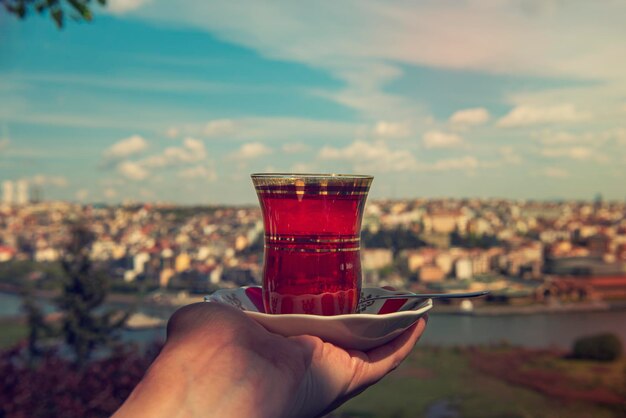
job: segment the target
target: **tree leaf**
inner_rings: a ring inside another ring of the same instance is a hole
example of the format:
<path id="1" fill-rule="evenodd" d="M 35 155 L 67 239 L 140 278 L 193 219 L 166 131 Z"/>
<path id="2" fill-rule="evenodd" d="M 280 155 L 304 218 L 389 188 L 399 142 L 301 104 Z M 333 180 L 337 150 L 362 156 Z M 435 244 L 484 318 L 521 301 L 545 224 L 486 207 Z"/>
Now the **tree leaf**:
<path id="1" fill-rule="evenodd" d="M 51 16 L 55 22 L 58 28 L 61 29 L 63 26 L 63 11 L 59 8 L 51 11 Z"/>
<path id="2" fill-rule="evenodd" d="M 87 6 L 83 1 L 77 0 L 67 0 L 70 4 L 85 20 L 90 21 L 91 21 L 92 17 L 92 16 L 91 12 Z"/>

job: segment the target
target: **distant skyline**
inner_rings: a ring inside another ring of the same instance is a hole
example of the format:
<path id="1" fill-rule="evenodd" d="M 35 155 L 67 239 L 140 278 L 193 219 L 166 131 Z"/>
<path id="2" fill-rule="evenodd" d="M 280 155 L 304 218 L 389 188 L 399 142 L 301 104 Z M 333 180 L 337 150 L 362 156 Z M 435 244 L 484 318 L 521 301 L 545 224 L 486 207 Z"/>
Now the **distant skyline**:
<path id="1" fill-rule="evenodd" d="M 162 201 L 185 204 L 256 203 L 249 173 L 266 171 L 358 173 L 375 175 L 371 198 L 454 197 L 492 197 L 536 199 L 592 199 L 599 192 L 609 201 L 626 198 L 626 33 L 626 3 L 610 0 L 605 2 L 517 0 L 313 2 L 266 1 L 226 2 L 144 0 L 110 0 L 106 9 L 94 5 L 95 18 L 91 24 L 69 23 L 59 32 L 48 17 L 29 16 L 24 22 L 0 12 L 0 180 L 24 180 L 43 189 L 45 198 L 87 202 Z"/>

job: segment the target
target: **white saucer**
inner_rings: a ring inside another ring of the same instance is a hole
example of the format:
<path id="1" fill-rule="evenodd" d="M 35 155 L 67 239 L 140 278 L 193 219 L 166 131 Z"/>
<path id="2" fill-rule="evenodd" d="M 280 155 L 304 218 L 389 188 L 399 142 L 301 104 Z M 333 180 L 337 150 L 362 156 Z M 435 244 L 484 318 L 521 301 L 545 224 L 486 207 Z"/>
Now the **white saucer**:
<path id="1" fill-rule="evenodd" d="M 264 313 L 261 287 L 250 286 L 233 289 L 223 289 L 205 297 L 205 302 L 224 303 L 240 309 L 271 332 L 285 336 L 310 335 L 318 336 L 323 340 L 348 349 L 369 350 L 392 340 L 413 324 L 433 307 L 432 299 L 397 299 L 372 301 L 368 299 L 378 296 L 391 295 L 400 295 L 406 292 L 392 291 L 380 288 L 363 288 L 356 314 L 325 316 L 298 314 L 273 315 Z"/>

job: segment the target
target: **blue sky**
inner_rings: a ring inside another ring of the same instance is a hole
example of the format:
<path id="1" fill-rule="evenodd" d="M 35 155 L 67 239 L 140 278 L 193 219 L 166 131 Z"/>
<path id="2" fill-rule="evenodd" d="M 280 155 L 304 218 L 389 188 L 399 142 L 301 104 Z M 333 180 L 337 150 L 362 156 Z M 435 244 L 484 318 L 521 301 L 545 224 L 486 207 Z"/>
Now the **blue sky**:
<path id="1" fill-rule="evenodd" d="M 399 198 L 425 196 L 535 198 L 591 198 L 598 192 L 611 199 L 623 199 L 626 170 L 626 30 L 620 18 L 626 11 L 623 1 L 596 3 L 524 0 L 387 2 L 359 1 L 305 3 L 273 1 L 236 2 L 111 0 L 90 24 L 70 23 L 60 32 L 49 19 L 33 16 L 23 22 L 0 13 L 0 180 L 25 179 L 42 187 L 46 198 L 113 203 L 128 200 L 192 203 L 254 203 L 255 198 L 248 174 L 257 171 L 337 172 L 374 174 L 373 196 Z"/>

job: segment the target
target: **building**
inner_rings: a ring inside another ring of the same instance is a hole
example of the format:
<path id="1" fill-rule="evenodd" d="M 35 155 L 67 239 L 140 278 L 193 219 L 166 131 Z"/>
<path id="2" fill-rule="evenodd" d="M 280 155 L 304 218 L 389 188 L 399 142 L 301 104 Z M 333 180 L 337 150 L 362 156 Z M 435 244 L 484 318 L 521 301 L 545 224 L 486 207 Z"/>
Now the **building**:
<path id="1" fill-rule="evenodd" d="M 424 217 L 424 226 L 426 231 L 437 233 L 448 234 L 457 231 L 463 231 L 466 229 L 467 221 L 466 217 L 459 210 L 451 211 L 440 210 L 429 214 Z"/>
<path id="2" fill-rule="evenodd" d="M 38 249 L 34 252 L 33 258 L 35 262 L 52 262 L 57 261 L 60 257 L 59 253 L 56 249 L 49 247 Z"/>
<path id="3" fill-rule="evenodd" d="M 180 273 L 190 269 L 191 265 L 191 257 L 186 253 L 180 253 L 175 259 L 174 268 L 176 272 Z"/>
<path id="4" fill-rule="evenodd" d="M 435 258 L 435 265 L 441 269 L 443 273 L 447 276 L 452 272 L 454 261 L 452 254 L 449 252 L 440 252 Z"/>
<path id="5" fill-rule="evenodd" d="M 8 180 L 3 182 L 2 187 L 3 185 L 3 203 L 10 205 L 14 203 L 15 196 L 14 184 L 12 181 Z"/>
<path id="6" fill-rule="evenodd" d="M 607 276 L 620 276 L 626 274 L 621 263 L 605 263 L 602 259 L 595 257 L 568 257 L 566 258 L 554 258 L 548 259 L 545 267 L 546 273 L 557 276 L 579 276 L 584 277 Z"/>
<path id="7" fill-rule="evenodd" d="M 589 251 L 589 255 L 593 257 L 601 257 L 609 252 L 610 238 L 603 234 L 595 234 L 587 239 L 587 247 Z"/>
<path id="8" fill-rule="evenodd" d="M 16 181 L 16 188 L 15 203 L 18 205 L 26 205 L 30 202 L 29 193 L 29 185 L 27 180 L 22 180 Z"/>
<path id="9" fill-rule="evenodd" d="M 5 262 L 9 261 L 15 256 L 16 252 L 16 250 L 10 247 L 0 245 L 0 262 Z"/>
<path id="10" fill-rule="evenodd" d="M 472 261 L 468 258 L 459 258 L 454 264 L 455 272 L 455 277 L 458 279 L 472 279 L 473 275 Z"/>
<path id="11" fill-rule="evenodd" d="M 159 284 L 161 288 L 163 288 L 167 287 L 170 281 L 175 275 L 175 271 L 171 268 L 165 268 L 160 272 L 159 279 Z"/>
<path id="12" fill-rule="evenodd" d="M 140 252 L 133 257 L 133 271 L 137 274 L 142 274 L 146 271 L 145 270 L 146 265 L 150 258 L 150 255 L 146 252 Z"/>
<path id="13" fill-rule="evenodd" d="M 375 249 L 366 249 L 362 251 L 362 263 L 363 269 L 368 270 L 377 270 L 393 264 L 393 254 L 391 250 L 388 249 L 378 248 Z"/>
<path id="14" fill-rule="evenodd" d="M 406 264 L 408 271 L 413 272 L 417 272 L 419 268 L 425 264 L 425 257 L 417 250 L 404 250 L 402 253 L 402 257 L 406 260 Z"/>
<path id="15" fill-rule="evenodd" d="M 419 238 L 427 244 L 432 247 L 440 249 L 448 249 L 451 245 L 451 237 L 449 233 L 437 233 L 432 232 L 428 233 L 419 234 Z"/>
<path id="16" fill-rule="evenodd" d="M 249 242 L 245 235 L 238 235 L 235 241 L 235 250 L 239 252 L 239 251 L 243 251 L 249 244 Z"/>
<path id="17" fill-rule="evenodd" d="M 568 275 L 550 276 L 550 284 L 573 289 L 578 292 L 581 299 L 584 299 L 591 295 L 604 299 L 614 299 L 623 300 L 626 296 L 626 274 L 614 274 L 610 275 L 595 276 L 581 275 Z"/>
<path id="18" fill-rule="evenodd" d="M 472 264 L 472 272 L 474 276 L 485 274 L 491 272 L 491 265 L 490 258 L 489 254 L 485 251 L 480 252 L 475 254 L 471 256 Z"/>
<path id="19" fill-rule="evenodd" d="M 437 266 L 428 265 L 426 266 L 422 266 L 419 271 L 419 278 L 420 282 L 426 283 L 439 282 L 443 281 L 445 277 L 445 273 Z"/>

